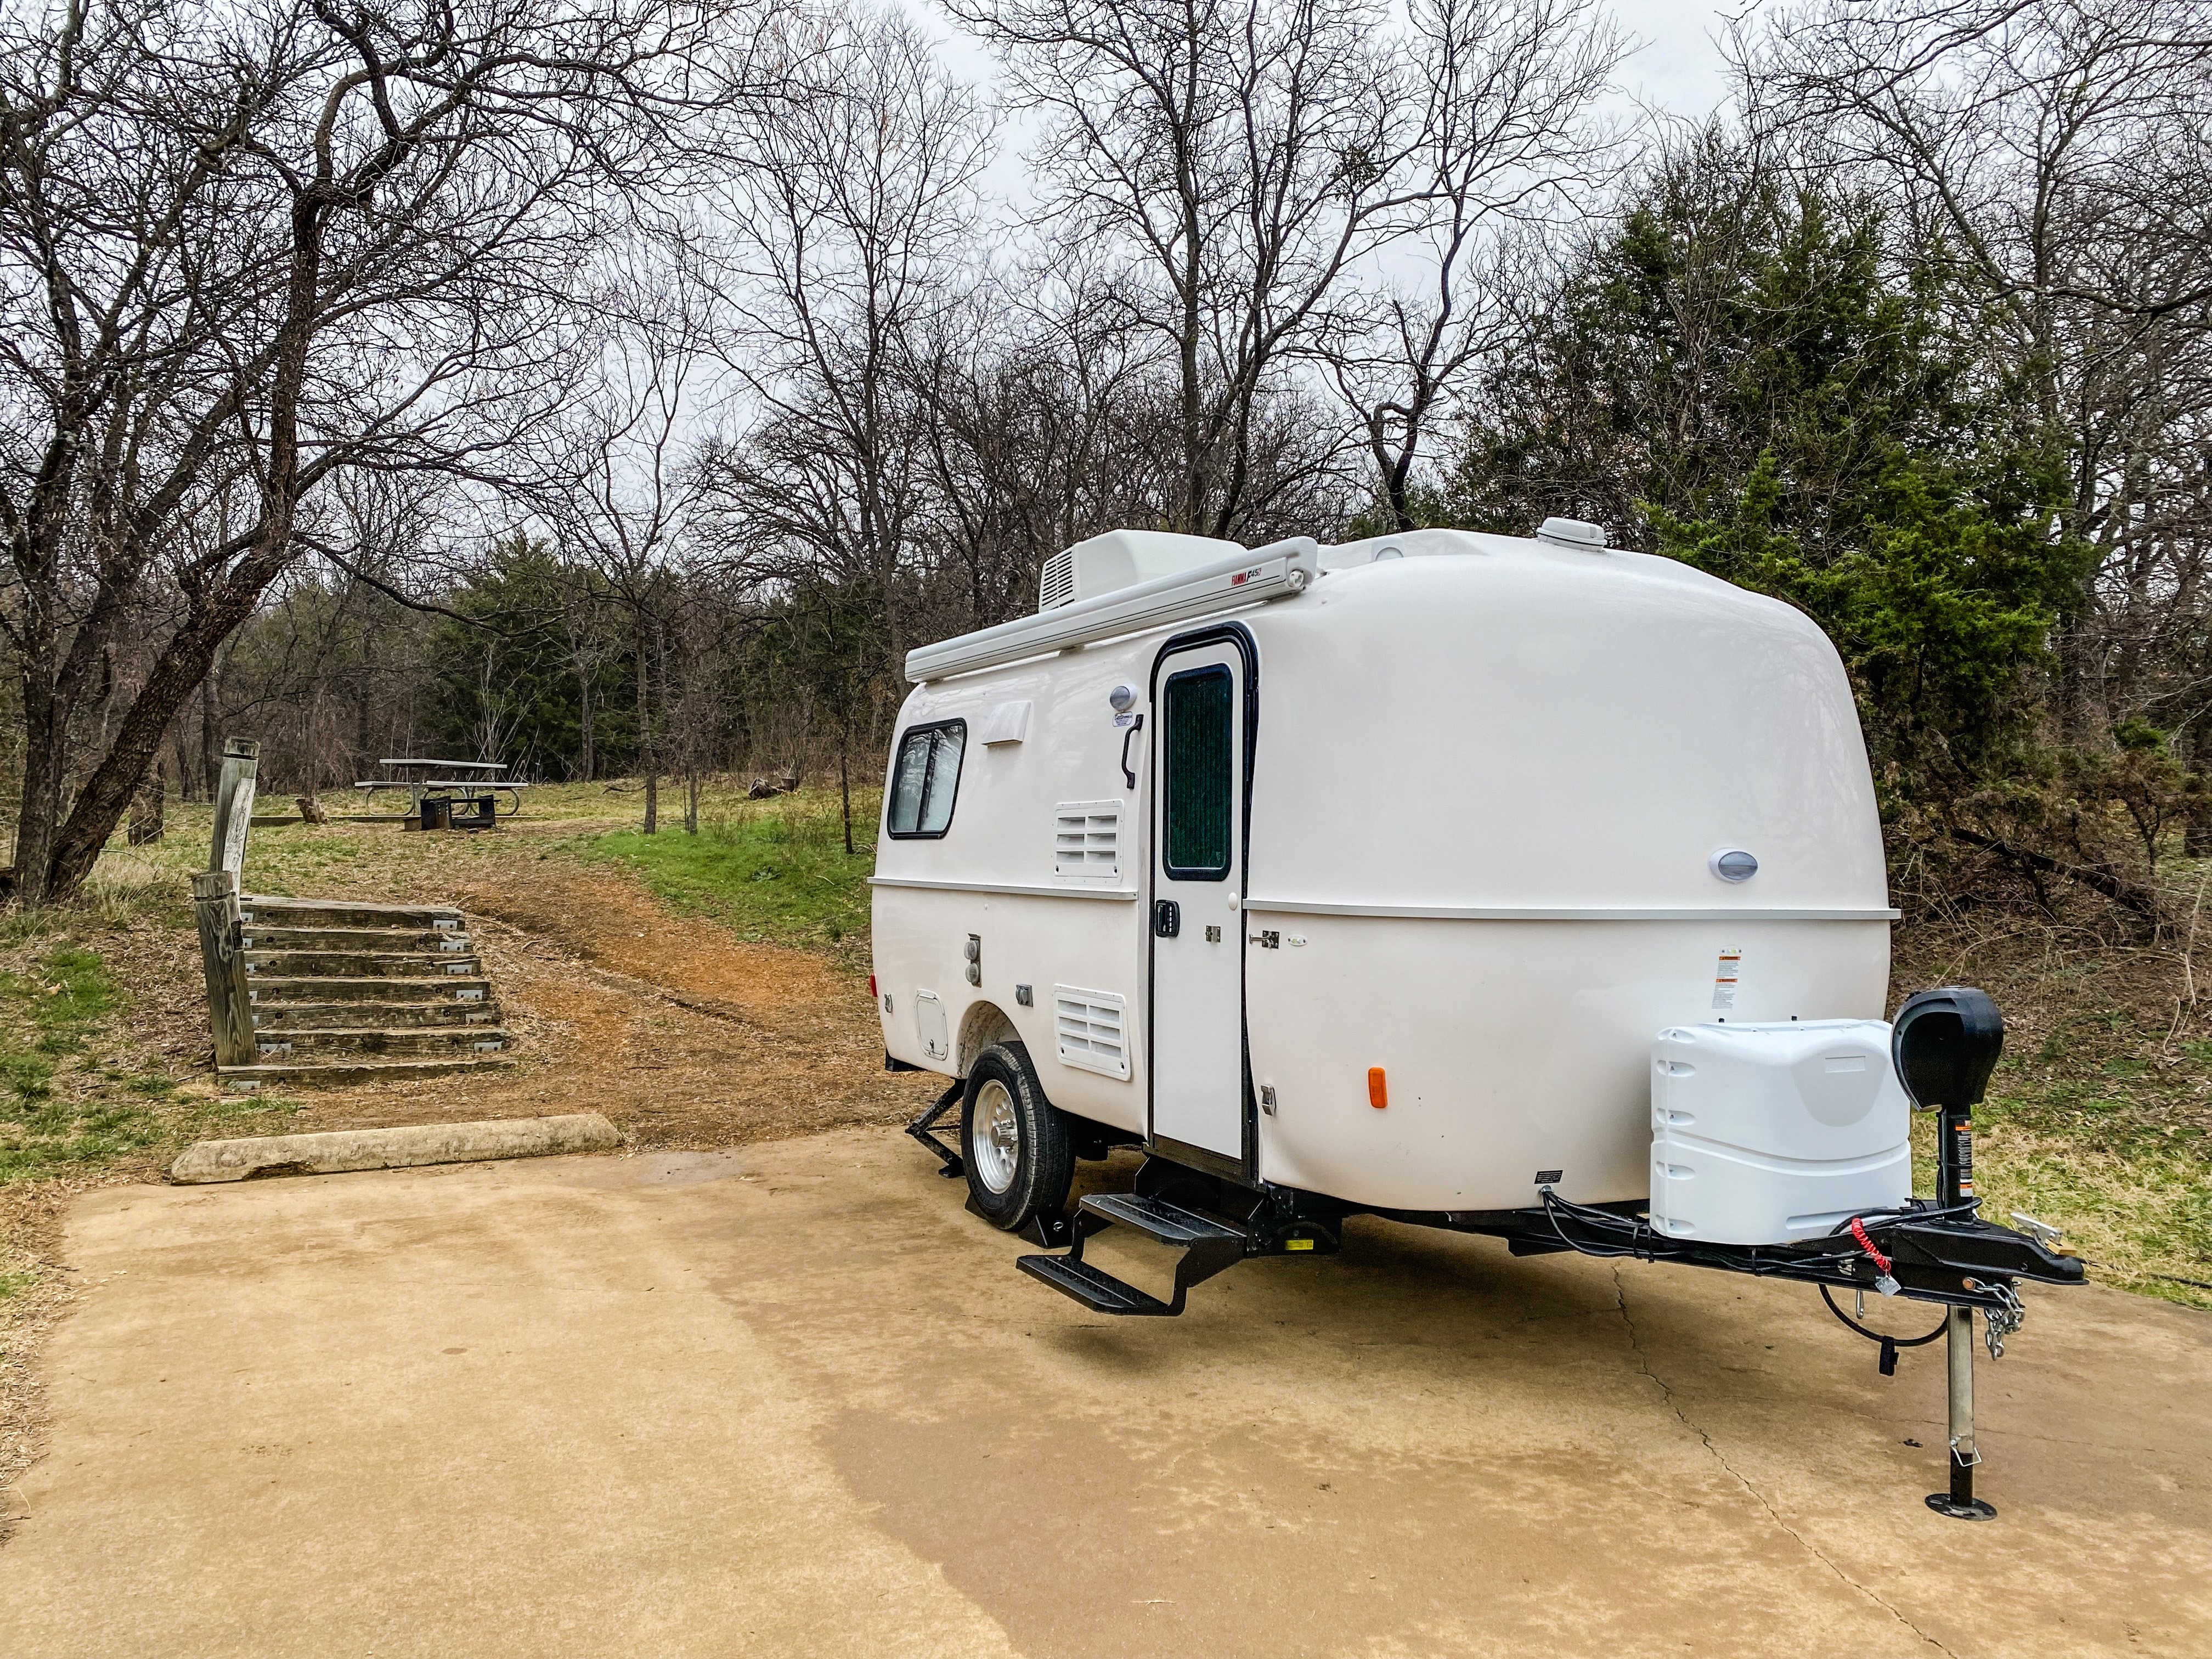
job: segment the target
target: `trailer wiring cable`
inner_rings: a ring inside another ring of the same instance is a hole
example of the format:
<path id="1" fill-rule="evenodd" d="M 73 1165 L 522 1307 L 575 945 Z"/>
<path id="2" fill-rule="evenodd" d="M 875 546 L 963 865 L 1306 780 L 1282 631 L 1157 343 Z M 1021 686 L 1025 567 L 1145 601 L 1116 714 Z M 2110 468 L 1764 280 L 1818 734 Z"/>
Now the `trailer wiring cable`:
<path id="1" fill-rule="evenodd" d="M 1647 1218 L 1633 1220 L 1565 1200 L 1547 1186 L 1539 1189 L 1553 1233 L 1566 1248 L 1599 1259 L 1627 1255 L 1650 1261 L 1683 1260 L 1689 1253 L 1668 1247 L 1673 1243 L 1652 1233 Z M 1741 1253 L 1707 1244 L 1701 1247 L 1716 1264 L 1753 1276 L 1773 1276 L 1783 1267 L 1827 1267 L 1840 1270 L 1845 1263 L 1861 1254 L 1857 1248 L 1777 1259 L 1761 1256 L 1755 1250 Z M 1569 1237 L 1559 1221 L 1561 1212 L 1596 1232 L 1618 1234 L 1625 1228 L 1629 1237 L 1621 1244 L 1609 1247 L 1579 1242 Z"/>
<path id="2" fill-rule="evenodd" d="M 1897 1349 L 1919 1346 L 1932 1342 L 1945 1334 L 1949 1328 L 1949 1316 L 1947 1310 L 1944 1320 L 1925 1335 L 1910 1338 L 1887 1335 L 1875 1331 L 1859 1323 L 1844 1312 L 1833 1299 L 1826 1285 L 1821 1284 L 1817 1286 L 1828 1310 L 1847 1328 L 1868 1340 Z"/>

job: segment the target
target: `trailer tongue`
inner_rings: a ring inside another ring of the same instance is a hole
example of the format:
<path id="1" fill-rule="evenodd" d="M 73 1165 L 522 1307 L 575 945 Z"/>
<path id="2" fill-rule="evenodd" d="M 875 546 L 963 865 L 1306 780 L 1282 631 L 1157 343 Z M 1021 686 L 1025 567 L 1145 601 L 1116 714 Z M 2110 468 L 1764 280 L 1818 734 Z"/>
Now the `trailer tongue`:
<path id="1" fill-rule="evenodd" d="M 1898 1349 L 1948 1338 L 1949 1486 L 1927 1498 L 1929 1508 L 1955 1519 L 1990 1519 L 1995 1507 L 1974 1496 L 1973 1316 L 1978 1311 L 1993 1361 L 2026 1316 L 2016 1287 L 2021 1281 L 2063 1285 L 2085 1282 L 2084 1263 L 2047 1245 L 2057 1235 L 2039 1224 L 2034 1237 L 1980 1218 L 1972 1189 L 1971 1119 L 2002 1044 L 2002 1022 L 1993 1001 L 1979 990 L 1954 987 L 1909 998 L 1894 1024 L 1895 1069 L 1917 1105 L 1940 1112 L 1938 1188 L 1934 1199 L 1911 1199 L 1891 1212 L 1856 1215 L 1827 1236 L 1773 1244 L 1731 1244 L 1666 1236 L 1640 1204 L 1574 1204 L 1545 1184 L 1534 1206 L 1510 1211 L 1426 1212 L 1372 1209 L 1280 1187 L 1253 1191 L 1156 1156 L 1141 1166 L 1135 1193 L 1085 1195 L 1073 1217 L 1038 1217 L 1027 1231 L 1041 1243 L 1072 1239 L 1066 1254 L 1019 1256 L 1017 1267 L 1099 1314 L 1154 1317 L 1181 1315 L 1191 1289 L 1251 1256 L 1335 1253 L 1344 1218 L 1358 1214 L 1503 1238 L 1515 1255 L 1564 1252 L 1682 1264 L 1817 1285 L 1830 1310 L 1849 1328 L 1880 1345 L 1881 1374 L 1893 1376 Z M 1085 1241 L 1116 1224 L 1179 1250 L 1170 1299 L 1164 1301 L 1084 1260 Z M 1866 1292 L 1939 1304 L 1943 1322 L 1923 1337 L 1895 1338 L 1870 1330 L 1838 1308 L 1831 1289 L 1852 1291 L 1863 1316 Z M 932 1141 L 954 1175 L 959 1157 Z"/>

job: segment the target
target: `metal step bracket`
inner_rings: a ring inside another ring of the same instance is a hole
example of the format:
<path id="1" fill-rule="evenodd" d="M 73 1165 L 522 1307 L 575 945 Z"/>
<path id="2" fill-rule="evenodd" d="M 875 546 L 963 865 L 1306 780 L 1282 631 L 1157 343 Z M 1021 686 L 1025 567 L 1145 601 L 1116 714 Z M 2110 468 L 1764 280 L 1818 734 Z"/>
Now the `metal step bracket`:
<path id="1" fill-rule="evenodd" d="M 1124 1316 L 1175 1316 L 1184 1311 L 1189 1290 L 1243 1260 L 1253 1240 L 1244 1229 L 1157 1198 L 1133 1194 L 1091 1194 L 1082 1199 L 1075 1219 L 1073 1243 L 1065 1256 L 1029 1255 L 1017 1259 L 1019 1269 L 1097 1312 Z M 1085 1240 L 1117 1224 L 1183 1251 L 1176 1266 L 1172 1299 L 1165 1303 L 1083 1261 Z"/>

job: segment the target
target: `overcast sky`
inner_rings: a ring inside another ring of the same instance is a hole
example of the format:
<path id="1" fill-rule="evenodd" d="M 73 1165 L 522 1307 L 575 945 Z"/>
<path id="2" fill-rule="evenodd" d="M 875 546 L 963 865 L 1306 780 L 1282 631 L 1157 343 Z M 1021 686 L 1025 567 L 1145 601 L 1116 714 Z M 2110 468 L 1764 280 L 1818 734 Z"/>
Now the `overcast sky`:
<path id="1" fill-rule="evenodd" d="M 1717 6 L 1697 0 L 1611 0 L 1623 32 L 1641 44 L 1624 64 L 1618 77 L 1622 94 L 1635 104 L 1678 116 L 1698 117 L 1712 111 L 1725 95 L 1725 78 L 1718 41 L 1729 17 L 1755 9 L 1758 0 L 1736 0 L 1733 5 Z M 996 77 L 990 52 L 921 0 L 921 13 L 942 33 L 945 56 L 958 73 L 988 87 Z M 987 177 L 993 192 L 1018 207 L 1027 198 L 1024 123 L 1016 119 L 1001 130 L 1001 149 Z"/>
<path id="2" fill-rule="evenodd" d="M 1680 115 L 1703 115 L 1716 106 L 1726 91 L 1718 42 L 1728 17 L 1750 9 L 1749 0 L 1725 8 L 1686 0 L 1614 0 L 1613 9 L 1625 31 L 1646 44 L 1623 68 L 1623 88 L 1642 100 Z"/>
<path id="3" fill-rule="evenodd" d="M 1622 89 L 1635 98 L 1677 114 L 1700 115 L 1713 108 L 1723 94 L 1723 66 L 1717 42 L 1728 16 L 1753 9 L 1757 0 L 1738 0 L 1729 7 L 1717 6 L 1697 0 L 1613 0 L 1613 9 L 1625 32 L 1644 44 L 1622 70 Z M 985 80 L 992 74 L 988 53 L 939 14 L 931 14 L 948 35 L 948 55 L 966 72 Z"/>

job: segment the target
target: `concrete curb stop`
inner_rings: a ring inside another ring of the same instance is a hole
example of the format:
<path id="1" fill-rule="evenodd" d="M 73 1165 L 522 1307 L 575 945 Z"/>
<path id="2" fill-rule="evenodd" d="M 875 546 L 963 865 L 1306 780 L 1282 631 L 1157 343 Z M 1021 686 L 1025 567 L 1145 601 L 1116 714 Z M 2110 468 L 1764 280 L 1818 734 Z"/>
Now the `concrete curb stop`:
<path id="1" fill-rule="evenodd" d="M 232 1182 L 280 1176 L 335 1173 L 524 1157 L 610 1151 L 622 1145 L 620 1134 L 607 1119 L 596 1112 L 542 1117 L 325 1132 L 198 1142 L 181 1152 L 168 1170 L 170 1181 L 181 1184 Z"/>

